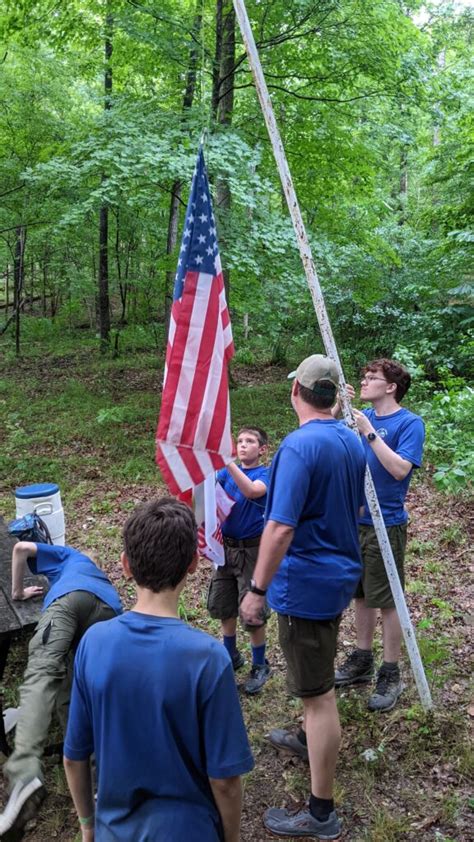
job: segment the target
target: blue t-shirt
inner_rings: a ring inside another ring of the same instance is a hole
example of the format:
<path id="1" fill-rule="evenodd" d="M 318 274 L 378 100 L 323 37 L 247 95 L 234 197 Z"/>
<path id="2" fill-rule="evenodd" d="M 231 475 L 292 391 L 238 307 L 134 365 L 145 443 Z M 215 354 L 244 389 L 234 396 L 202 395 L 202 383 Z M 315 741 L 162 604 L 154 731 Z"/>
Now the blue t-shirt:
<path id="1" fill-rule="evenodd" d="M 97 770 L 96 842 L 221 842 L 224 834 L 208 778 L 222 779 L 246 773 L 253 768 L 253 760 L 243 722 L 231 661 L 224 647 L 215 639 L 177 619 L 152 616 L 130 611 L 115 619 L 97 624 L 86 632 L 76 654 L 74 680 L 64 754 L 71 760 L 85 760 L 95 751 Z"/>
<path id="2" fill-rule="evenodd" d="M 32 573 L 46 576 L 51 586 L 45 597 L 43 605 L 43 611 L 53 602 L 63 596 L 74 591 L 86 591 L 92 593 L 105 603 L 119 615 L 122 611 L 122 606 L 118 594 L 106 576 L 94 563 L 91 559 L 71 547 L 37 543 L 37 556 L 28 558 L 28 565 Z"/>
<path id="3" fill-rule="evenodd" d="M 266 519 L 289 525 L 295 528 L 293 540 L 272 581 L 268 591 L 268 604 L 278 613 L 310 619 L 331 619 L 339 615 L 349 604 L 361 573 L 361 566 L 358 533 L 358 513 L 363 501 L 365 459 L 361 445 L 356 435 L 341 422 L 334 420 L 325 421 L 316 419 L 306 423 L 285 438 L 273 461 L 267 506 Z"/>
<path id="4" fill-rule="evenodd" d="M 222 535 L 239 540 L 256 537 L 262 534 L 264 523 L 264 517 L 267 498 L 267 493 L 256 499 L 249 499 L 242 493 L 225 467 L 217 474 L 217 479 L 229 496 L 236 501 L 229 515 L 222 525 Z M 256 467 L 247 469 L 239 467 L 251 481 L 260 480 L 268 487 L 270 471 L 266 466 L 260 465 Z"/>
<path id="5" fill-rule="evenodd" d="M 401 457 L 409 461 L 416 467 L 421 467 L 425 434 L 424 424 L 421 418 L 403 407 L 390 415 L 377 416 L 373 408 L 363 410 L 377 433 L 389 447 Z M 364 436 L 362 438 L 368 463 L 373 479 L 385 524 L 389 526 L 406 523 L 408 519 L 408 514 L 404 507 L 405 500 L 412 474 L 412 469 L 403 480 L 397 480 L 384 468 Z M 364 515 L 359 519 L 362 524 L 372 525 L 372 520 L 368 506 L 365 500 Z"/>

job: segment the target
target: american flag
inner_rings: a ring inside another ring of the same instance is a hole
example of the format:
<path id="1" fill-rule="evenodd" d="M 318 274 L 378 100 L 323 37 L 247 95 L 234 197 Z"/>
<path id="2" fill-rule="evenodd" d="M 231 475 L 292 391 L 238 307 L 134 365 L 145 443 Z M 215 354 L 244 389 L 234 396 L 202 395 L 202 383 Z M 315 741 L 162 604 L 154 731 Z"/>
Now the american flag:
<path id="1" fill-rule="evenodd" d="M 230 321 L 218 248 L 216 228 L 203 153 L 200 147 L 192 182 L 174 287 L 161 407 L 156 438 L 156 461 L 171 493 L 179 494 L 197 486 L 232 459 L 233 444 L 230 429 L 230 413 L 227 366 L 234 352 Z"/>

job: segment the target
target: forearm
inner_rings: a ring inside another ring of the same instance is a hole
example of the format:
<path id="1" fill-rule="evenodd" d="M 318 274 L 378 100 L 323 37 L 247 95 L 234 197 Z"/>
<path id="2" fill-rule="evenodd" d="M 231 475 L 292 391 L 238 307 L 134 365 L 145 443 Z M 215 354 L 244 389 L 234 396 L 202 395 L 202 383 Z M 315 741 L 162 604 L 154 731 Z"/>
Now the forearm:
<path id="1" fill-rule="evenodd" d="M 227 464 L 227 470 L 244 496 L 250 499 L 256 499 L 264 495 L 267 489 L 265 485 L 262 481 L 258 480 L 253 481 L 248 477 L 245 474 L 234 462 Z"/>
<path id="2" fill-rule="evenodd" d="M 14 547 L 12 557 L 12 599 L 16 600 L 24 598 L 24 582 L 27 566 L 27 559 L 32 556 L 36 555 L 37 550 L 36 545 L 31 542 L 22 542 L 17 543 Z"/>
<path id="3" fill-rule="evenodd" d="M 225 842 L 239 842 L 240 838 L 241 811 L 242 809 L 242 786 L 240 776 L 227 779 L 209 779 L 211 787 L 222 822 L 224 831 L 224 838 Z"/>
<path id="4" fill-rule="evenodd" d="M 263 532 L 259 548 L 258 558 L 254 572 L 254 578 L 256 583 L 259 588 L 266 589 L 269 585 L 289 547 L 293 538 L 294 530 L 292 527 L 270 520 L 267 523 Z"/>
<path id="5" fill-rule="evenodd" d="M 412 463 L 400 456 L 394 451 L 378 436 L 375 440 L 369 443 L 369 445 L 380 462 L 383 466 L 394 479 L 401 481 L 408 475 L 412 467 Z"/>
<path id="6" fill-rule="evenodd" d="M 64 757 L 64 767 L 68 785 L 79 819 L 87 819 L 94 816 L 94 802 L 92 786 L 92 777 L 89 759 L 82 761 L 75 761 Z"/>

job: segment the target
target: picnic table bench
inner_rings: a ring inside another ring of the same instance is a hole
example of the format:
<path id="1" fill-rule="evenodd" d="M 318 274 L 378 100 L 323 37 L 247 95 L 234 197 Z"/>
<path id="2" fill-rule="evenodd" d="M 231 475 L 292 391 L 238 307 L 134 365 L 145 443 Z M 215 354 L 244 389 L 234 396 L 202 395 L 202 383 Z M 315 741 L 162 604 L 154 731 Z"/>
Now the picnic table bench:
<path id="1" fill-rule="evenodd" d="M 43 602 L 43 597 L 23 601 L 11 600 L 11 564 L 12 550 L 16 540 L 9 535 L 4 519 L 0 516 L 0 682 L 2 681 L 12 640 L 15 635 L 23 630 L 33 630 L 39 618 Z M 11 752 L 6 737 L 4 724 L 2 700 L 0 695 L 0 751 L 7 755 Z M 46 593 L 49 586 L 44 576 L 25 576 L 25 585 L 41 585 Z"/>

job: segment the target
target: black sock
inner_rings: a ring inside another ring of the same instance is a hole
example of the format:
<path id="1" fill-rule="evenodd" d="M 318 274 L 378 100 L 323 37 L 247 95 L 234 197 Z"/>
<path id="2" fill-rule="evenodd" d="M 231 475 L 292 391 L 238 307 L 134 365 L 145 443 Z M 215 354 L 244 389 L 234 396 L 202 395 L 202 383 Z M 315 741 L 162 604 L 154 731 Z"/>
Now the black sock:
<path id="1" fill-rule="evenodd" d="M 334 803 L 333 799 L 325 799 L 319 798 L 311 794 L 310 797 L 309 807 L 311 815 L 316 819 L 320 821 L 326 821 L 329 817 L 330 813 L 334 810 Z"/>
<path id="2" fill-rule="evenodd" d="M 383 661 L 382 668 L 385 672 L 399 673 L 399 667 L 398 662 L 389 662 Z"/>
<path id="3" fill-rule="evenodd" d="M 301 728 L 297 733 L 297 737 L 300 742 L 306 747 L 307 745 L 307 739 L 305 731 Z"/>
<path id="4" fill-rule="evenodd" d="M 356 646 L 356 650 L 360 658 L 365 660 L 370 661 L 373 659 L 373 654 L 372 649 L 362 649 Z"/>

